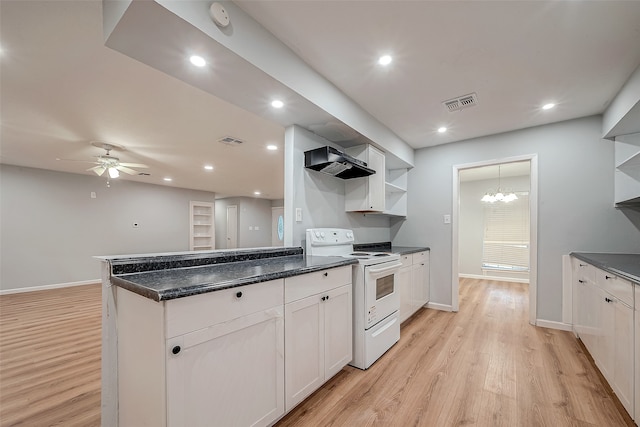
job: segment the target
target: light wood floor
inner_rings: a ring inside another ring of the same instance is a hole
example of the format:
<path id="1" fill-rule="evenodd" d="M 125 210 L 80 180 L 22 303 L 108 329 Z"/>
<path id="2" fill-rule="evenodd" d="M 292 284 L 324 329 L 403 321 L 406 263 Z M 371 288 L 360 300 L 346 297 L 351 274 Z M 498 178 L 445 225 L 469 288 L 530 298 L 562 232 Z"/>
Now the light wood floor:
<path id="1" fill-rule="evenodd" d="M 87 285 L 61 289 L 0 296 L 0 426 L 100 426 L 101 285 Z"/>
<path id="2" fill-rule="evenodd" d="M 460 313 L 423 310 L 403 325 L 401 341 L 367 371 L 347 367 L 278 423 L 278 427 L 291 426 L 450 426 L 459 425 L 496 426 L 616 426 L 634 425 L 623 417 L 580 345 L 570 333 L 534 327 L 528 324 L 528 303 L 526 285 L 462 280 L 460 287 Z M 98 426 L 100 421 L 100 286 L 89 286 L 0 297 L 0 426 Z"/>

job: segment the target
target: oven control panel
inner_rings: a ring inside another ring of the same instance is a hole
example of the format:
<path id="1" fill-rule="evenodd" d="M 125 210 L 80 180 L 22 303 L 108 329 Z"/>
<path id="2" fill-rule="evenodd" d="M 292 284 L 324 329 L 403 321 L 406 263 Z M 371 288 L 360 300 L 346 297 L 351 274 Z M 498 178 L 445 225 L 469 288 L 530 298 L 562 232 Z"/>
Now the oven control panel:
<path id="1" fill-rule="evenodd" d="M 353 244 L 354 240 L 354 235 L 352 230 L 346 229 L 320 228 L 314 229 L 307 229 L 306 238 L 307 236 L 307 242 L 315 246 L 323 246 Z"/>

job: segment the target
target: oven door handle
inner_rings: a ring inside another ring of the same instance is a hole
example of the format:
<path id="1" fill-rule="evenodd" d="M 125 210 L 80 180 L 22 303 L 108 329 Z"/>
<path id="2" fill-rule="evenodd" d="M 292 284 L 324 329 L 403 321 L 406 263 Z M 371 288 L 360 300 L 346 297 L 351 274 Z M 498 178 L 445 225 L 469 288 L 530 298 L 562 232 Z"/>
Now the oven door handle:
<path id="1" fill-rule="evenodd" d="M 401 267 L 402 265 L 403 264 L 399 262 L 382 268 L 377 269 L 371 268 L 368 270 L 369 272 L 375 274 L 384 272 Z"/>

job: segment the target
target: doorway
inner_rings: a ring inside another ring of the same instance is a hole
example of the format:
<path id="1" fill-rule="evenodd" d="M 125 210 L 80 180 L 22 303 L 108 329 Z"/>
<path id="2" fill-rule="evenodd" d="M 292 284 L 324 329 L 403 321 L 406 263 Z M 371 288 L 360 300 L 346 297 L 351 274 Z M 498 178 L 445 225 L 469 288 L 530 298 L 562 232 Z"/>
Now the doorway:
<path id="1" fill-rule="evenodd" d="M 272 242 L 272 246 L 284 246 L 284 207 L 272 207 Z"/>
<path id="2" fill-rule="evenodd" d="M 237 214 L 237 205 L 231 205 L 227 207 L 226 227 L 227 239 L 227 249 L 233 249 L 237 248 L 238 221 Z"/>
<path id="3" fill-rule="evenodd" d="M 505 276 L 515 278 L 515 281 L 529 282 L 529 322 L 535 325 L 536 317 L 537 261 L 537 155 L 528 155 L 453 166 L 453 193 L 452 290 L 452 311 L 459 311 L 459 281 L 461 272 L 469 278 L 469 265 L 460 266 L 461 262 L 468 262 L 469 257 L 473 258 L 477 268 L 471 275 L 500 277 Z M 467 217 L 461 214 L 461 197 L 468 197 L 470 185 L 464 183 L 474 179 L 483 182 L 477 185 L 486 187 L 478 197 L 476 207 L 482 213 L 474 220 L 481 229 L 475 231 L 477 242 L 475 253 L 460 240 L 462 233 L 468 233 L 469 221 Z M 504 196 L 511 194 L 516 198 L 519 192 L 520 201 L 508 208 L 504 207 L 510 202 L 491 200 L 499 191 Z M 509 226 L 510 230 L 507 237 L 501 230 L 496 235 L 496 221 Z M 528 192 L 524 190 L 524 179 L 516 179 L 514 175 L 522 175 L 528 171 Z M 504 216 L 526 216 L 527 224 L 522 224 Z M 483 208 L 480 203 L 480 198 L 484 198 L 486 205 L 494 205 L 489 208 Z M 528 226 L 528 231 L 517 228 L 524 225 Z M 521 187 L 516 191 L 510 187 L 514 186 Z M 527 201 L 529 206 L 523 207 Z M 504 169 L 505 175 L 500 174 Z M 528 212 L 522 211 L 528 208 Z"/>

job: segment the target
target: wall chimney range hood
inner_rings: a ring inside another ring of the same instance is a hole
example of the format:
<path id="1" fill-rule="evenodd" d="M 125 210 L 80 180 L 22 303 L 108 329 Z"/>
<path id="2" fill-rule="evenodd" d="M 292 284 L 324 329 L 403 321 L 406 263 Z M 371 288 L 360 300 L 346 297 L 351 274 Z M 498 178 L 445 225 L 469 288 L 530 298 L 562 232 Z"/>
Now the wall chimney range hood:
<path id="1" fill-rule="evenodd" d="M 367 167 L 367 163 L 357 159 L 329 146 L 323 147 L 311 150 L 305 152 L 305 166 L 306 168 L 321 172 L 344 179 L 349 179 L 368 176 L 376 173 L 376 171 Z"/>

